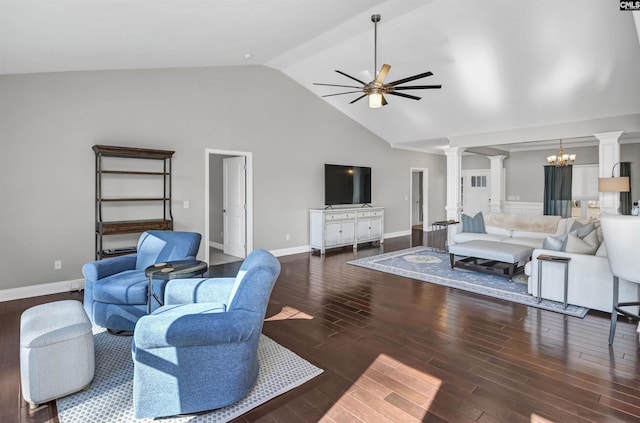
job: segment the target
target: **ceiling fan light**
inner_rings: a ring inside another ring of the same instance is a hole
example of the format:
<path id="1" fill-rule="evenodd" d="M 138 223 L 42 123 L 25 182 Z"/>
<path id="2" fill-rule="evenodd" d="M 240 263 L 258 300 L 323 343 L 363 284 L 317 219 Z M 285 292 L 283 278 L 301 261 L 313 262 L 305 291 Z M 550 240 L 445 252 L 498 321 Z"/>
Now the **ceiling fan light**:
<path id="1" fill-rule="evenodd" d="M 372 108 L 378 108 L 382 107 L 382 94 L 378 93 L 372 93 L 368 95 L 369 103 L 369 107 Z"/>

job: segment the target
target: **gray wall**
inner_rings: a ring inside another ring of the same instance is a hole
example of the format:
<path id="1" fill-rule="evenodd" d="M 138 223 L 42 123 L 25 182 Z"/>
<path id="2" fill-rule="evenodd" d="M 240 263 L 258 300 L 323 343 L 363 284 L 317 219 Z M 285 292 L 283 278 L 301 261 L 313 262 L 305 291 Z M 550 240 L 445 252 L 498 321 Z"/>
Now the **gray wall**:
<path id="1" fill-rule="evenodd" d="M 308 90 L 275 70 L 260 66 L 240 67 L 80 72 L 0 76 L 0 202 L 0 289 L 5 289 L 80 278 L 82 264 L 94 258 L 94 156 L 91 145 L 100 144 L 176 150 L 173 165 L 173 213 L 176 230 L 204 232 L 205 149 L 216 149 L 252 152 L 254 167 L 254 247 L 272 249 L 290 248 L 308 245 L 308 208 L 323 206 L 323 162 L 372 166 L 373 172 L 373 203 L 386 208 L 385 233 L 409 231 L 410 167 L 429 168 L 429 220 L 445 218 L 446 157 L 392 149 L 387 143 L 336 110 Z M 63 269 L 54 271 L 52 262 L 57 259 L 63 260 Z M 190 200 L 190 209 L 182 208 L 183 200 Z M 286 242 L 285 233 L 291 234 L 291 240 Z M 205 256 L 202 245 L 199 257 Z"/>
<path id="2" fill-rule="evenodd" d="M 521 202 L 542 202 L 544 185 L 543 168 L 546 164 L 546 156 L 557 154 L 558 148 L 544 150 L 511 152 L 509 158 L 504 160 L 506 184 L 505 191 L 505 198 L 519 196 Z M 634 142 L 620 144 L 620 161 L 631 162 L 631 185 L 632 201 L 640 201 L 640 143 Z M 599 146 L 587 146 L 589 147 L 568 148 L 566 152 L 577 155 L 576 164 L 597 164 L 599 160 Z M 480 155 L 467 154 L 462 157 L 461 167 L 463 170 L 470 169 L 490 169 L 490 159 Z"/>
<path id="3" fill-rule="evenodd" d="M 511 152 L 509 158 L 504 160 L 505 176 L 506 181 L 505 185 L 505 198 L 509 198 L 509 196 L 519 196 L 521 202 L 543 202 L 544 180 L 544 166 L 547 164 L 546 157 L 552 155 L 557 155 L 558 149 L 529 151 Z M 577 155 L 575 164 L 593 164 L 599 162 L 597 145 L 589 147 L 584 147 L 567 149 L 567 153 L 573 154 Z"/>

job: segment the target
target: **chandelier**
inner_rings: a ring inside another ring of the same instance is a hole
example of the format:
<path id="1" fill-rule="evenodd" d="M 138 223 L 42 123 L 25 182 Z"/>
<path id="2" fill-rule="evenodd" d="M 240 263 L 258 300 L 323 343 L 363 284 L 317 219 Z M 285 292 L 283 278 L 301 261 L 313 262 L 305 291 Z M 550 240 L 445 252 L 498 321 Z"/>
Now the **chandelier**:
<path id="1" fill-rule="evenodd" d="M 562 143 L 562 139 L 560 139 L 560 147 L 559 152 L 557 156 L 556 155 L 548 156 L 547 159 L 549 164 L 560 167 L 564 166 L 571 165 L 575 162 L 576 156 L 575 154 L 565 154 L 563 150 Z"/>

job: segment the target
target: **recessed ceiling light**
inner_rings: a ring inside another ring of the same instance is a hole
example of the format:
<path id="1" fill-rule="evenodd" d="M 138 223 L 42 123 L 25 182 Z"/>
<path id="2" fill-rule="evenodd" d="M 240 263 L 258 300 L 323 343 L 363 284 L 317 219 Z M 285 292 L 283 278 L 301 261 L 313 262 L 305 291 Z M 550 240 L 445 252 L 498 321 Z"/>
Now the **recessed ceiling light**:
<path id="1" fill-rule="evenodd" d="M 245 53 L 244 56 L 245 59 L 249 59 L 253 57 L 253 54 L 249 53 Z"/>

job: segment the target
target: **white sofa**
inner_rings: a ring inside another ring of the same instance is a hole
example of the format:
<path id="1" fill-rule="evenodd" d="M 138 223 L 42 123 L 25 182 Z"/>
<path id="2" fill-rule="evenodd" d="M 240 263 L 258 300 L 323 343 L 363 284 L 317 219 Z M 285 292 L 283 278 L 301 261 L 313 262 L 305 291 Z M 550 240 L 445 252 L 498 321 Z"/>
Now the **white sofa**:
<path id="1" fill-rule="evenodd" d="M 570 258 L 568 274 L 568 303 L 610 313 L 612 309 L 613 295 L 612 273 L 610 273 L 606 249 L 603 242 L 595 255 L 575 253 L 542 249 L 534 249 L 531 262 L 525 266 L 525 273 L 528 277 L 528 292 L 537 297 L 538 262 L 537 257 L 543 254 Z M 561 263 L 543 262 L 541 290 L 542 298 L 562 302 L 564 297 L 564 269 Z M 640 285 L 620 278 L 619 297 L 621 302 L 630 301 L 638 301 L 640 297 Z"/>
<path id="2" fill-rule="evenodd" d="M 450 225 L 449 243 L 458 243 L 479 239 L 520 244 L 534 248 L 532 259 L 525 267 L 525 273 L 528 277 L 528 292 L 537 297 L 538 256 L 544 254 L 571 258 L 568 273 L 568 303 L 610 313 L 612 309 L 613 295 L 612 275 L 609 268 L 606 250 L 603 242 L 594 255 L 543 249 L 544 239 L 548 236 L 560 236 L 570 231 L 574 223 L 575 219 L 552 216 L 510 215 L 501 213 L 491 213 L 484 216 L 486 234 L 462 232 L 462 224 Z M 564 264 L 544 261 L 542 271 L 543 276 L 541 290 L 542 298 L 562 302 L 564 298 Z M 620 279 L 620 301 L 638 301 L 640 297 L 640 285 Z M 558 221 L 554 231 L 544 224 L 553 220 Z M 586 223 L 585 219 L 578 222 Z"/>
<path id="3" fill-rule="evenodd" d="M 504 242 L 528 246 L 532 248 L 542 248 L 544 240 L 548 235 L 557 236 L 565 234 L 567 230 L 567 220 L 558 216 L 524 215 L 500 213 L 490 213 L 483 216 L 486 233 L 463 232 L 463 224 L 450 225 L 449 242 L 452 244 L 465 242 L 473 240 L 483 240 L 499 242 Z"/>

